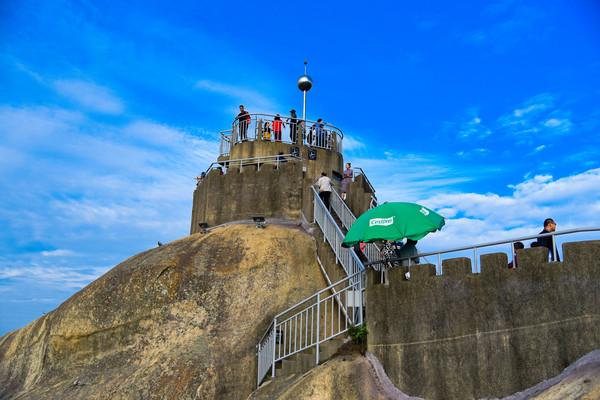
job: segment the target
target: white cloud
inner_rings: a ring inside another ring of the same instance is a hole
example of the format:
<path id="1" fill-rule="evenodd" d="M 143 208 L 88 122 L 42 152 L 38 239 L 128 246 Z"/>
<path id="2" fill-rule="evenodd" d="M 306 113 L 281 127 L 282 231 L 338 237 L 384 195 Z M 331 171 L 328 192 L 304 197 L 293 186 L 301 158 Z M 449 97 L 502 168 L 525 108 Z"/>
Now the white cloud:
<path id="1" fill-rule="evenodd" d="M 487 137 L 492 133 L 491 129 L 482 122 L 482 118 L 480 117 L 476 108 L 472 108 L 467 110 L 467 115 L 466 120 L 460 123 L 456 126 L 450 123 L 450 129 L 457 131 L 458 137 L 466 140 L 477 139 L 481 140 Z"/>
<path id="2" fill-rule="evenodd" d="M 252 89 L 245 88 L 239 85 L 234 85 L 208 80 L 199 80 L 196 84 L 196 88 L 209 92 L 221 95 L 235 99 L 236 103 L 244 104 L 249 112 L 276 113 L 281 111 L 279 106 L 271 99 L 260 92 Z"/>
<path id="3" fill-rule="evenodd" d="M 443 248 L 460 246 L 536 234 L 541 230 L 542 221 L 549 216 L 553 218 L 559 223 L 559 230 L 594 225 L 598 225 L 600 210 L 600 169 L 593 169 L 582 173 L 557 179 L 549 175 L 539 175 L 512 186 L 513 192 L 509 195 L 470 193 L 458 193 L 438 194 L 422 198 L 418 201 L 431 208 L 437 210 L 448 219 L 446 225 L 441 231 L 425 238 L 422 243 L 423 248 L 439 250 Z"/>
<path id="4" fill-rule="evenodd" d="M 55 249 L 57 250 L 43 251 L 40 254 L 45 257 L 67 257 L 76 255 L 77 254 L 73 251 L 66 249 Z"/>
<path id="5" fill-rule="evenodd" d="M 570 111 L 562 109 L 556 106 L 557 100 L 553 95 L 547 93 L 543 93 L 527 100 L 520 106 L 508 114 L 500 117 L 496 122 L 496 130 L 507 133 L 512 136 L 522 137 L 529 137 L 534 136 L 542 132 L 546 135 L 562 135 L 569 134 L 572 130 L 573 124 L 570 119 Z"/>
<path id="6" fill-rule="evenodd" d="M 537 146 L 533 151 L 535 153 L 539 152 L 545 149 L 546 147 L 546 146 L 542 144 L 542 145 Z"/>
<path id="7" fill-rule="evenodd" d="M 458 172 L 438 158 L 424 154 L 396 154 L 387 150 L 385 159 L 359 158 L 352 159 L 353 166 L 363 168 L 377 190 L 377 196 L 380 201 L 414 201 L 425 196 L 429 193 L 437 191 L 476 179 L 475 174 L 468 171 Z"/>
<path id="8" fill-rule="evenodd" d="M 344 135 L 343 142 L 343 150 L 346 151 L 352 151 L 365 148 L 366 144 L 358 138 L 352 137 L 354 136 Z"/>
<path id="9" fill-rule="evenodd" d="M 124 111 L 124 106 L 121 100 L 117 97 L 108 89 L 91 82 L 74 79 L 66 79 L 64 80 L 57 80 L 53 82 L 53 86 L 57 92 L 89 110 L 107 114 L 120 114 Z"/>
<path id="10" fill-rule="evenodd" d="M 48 141 L 57 141 L 58 135 L 76 127 L 84 121 L 85 117 L 80 113 L 55 107 L 51 108 L 41 106 L 20 108 L 8 106 L 0 106 L 0 132 L 6 144 L 10 145 L 10 149 L 21 148 L 39 147 Z"/>
<path id="11" fill-rule="evenodd" d="M 84 270 L 78 270 L 71 267 L 60 267 L 52 266 L 48 267 L 36 266 L 20 266 L 18 267 L 0 267 L 0 279 L 21 280 L 28 281 L 43 282 L 46 284 L 77 289 L 82 288 L 107 270 L 109 268 L 92 268 Z"/>
<path id="12" fill-rule="evenodd" d="M 71 265 L 84 257 L 90 265 L 114 264 L 123 258 L 154 244 L 159 240 L 166 242 L 188 233 L 192 194 L 195 186 L 194 178 L 214 160 L 217 154 L 218 142 L 212 139 L 215 135 L 200 128 L 191 127 L 184 129 L 149 120 L 135 119 L 122 125 L 101 123 L 83 115 L 59 108 L 35 107 L 0 107 L 0 135 L 7 138 L 0 150 L 1 154 L 14 155 L 1 171 L 0 188 L 3 192 L 3 206 L 0 210 L 0 224 L 7 228 L 0 233 L 0 238 L 8 243 L 15 237 L 24 242 L 42 242 L 60 250 L 40 252 L 20 258 L 16 255 L 9 256 L 8 260 L 22 259 L 24 265 L 44 264 L 50 261 Z M 64 249 L 77 249 L 77 257 L 70 257 Z"/>

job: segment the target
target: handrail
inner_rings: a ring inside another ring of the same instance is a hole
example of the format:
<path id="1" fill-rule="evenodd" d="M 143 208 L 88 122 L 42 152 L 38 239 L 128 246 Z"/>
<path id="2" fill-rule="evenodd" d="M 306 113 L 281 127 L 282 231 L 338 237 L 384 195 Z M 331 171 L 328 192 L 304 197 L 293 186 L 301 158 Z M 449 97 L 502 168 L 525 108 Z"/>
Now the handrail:
<path id="1" fill-rule="evenodd" d="M 438 263 L 441 267 L 439 256 L 443 254 L 451 253 L 469 250 L 473 250 L 475 256 L 477 256 L 476 251 L 478 249 L 505 244 L 511 244 L 512 253 L 514 254 L 514 243 L 516 242 L 532 240 L 544 237 L 552 237 L 553 247 L 556 250 L 555 237 L 560 236 L 578 233 L 584 233 L 600 231 L 600 227 L 588 227 L 586 228 L 578 228 L 542 234 L 531 235 L 496 241 L 480 243 L 474 245 L 458 247 L 444 250 L 419 253 L 410 257 L 396 258 L 391 258 L 383 260 L 370 261 L 365 264 L 367 266 L 387 262 L 393 262 L 404 261 L 428 256 L 437 255 L 438 257 Z M 553 251 L 552 261 L 556 261 L 556 251 Z M 477 265 L 477 260 L 474 261 Z"/>
<path id="2" fill-rule="evenodd" d="M 257 345 L 257 385 L 261 382 L 270 370 L 271 376 L 275 377 L 275 363 L 294 354 L 312 347 L 316 348 L 316 364 L 319 364 L 319 347 L 321 343 L 345 332 L 353 325 L 361 325 L 363 321 L 363 295 L 365 284 L 364 266 L 353 249 L 341 247 L 344 235 L 318 195 L 317 191 L 311 186 L 314 198 L 314 220 L 323 232 L 324 240 L 328 241 L 334 252 L 337 262 L 339 261 L 347 276 L 297 303 L 277 314 Z M 323 326 L 319 325 L 323 318 Z M 344 286 L 336 290 L 340 285 Z"/>
<path id="3" fill-rule="evenodd" d="M 273 124 L 277 115 L 258 113 L 252 113 L 240 120 L 237 116 L 232 123 L 232 133 L 228 136 L 222 136 L 221 141 L 228 140 L 232 144 L 247 141 L 265 141 L 269 142 L 273 141 L 291 144 L 304 144 L 311 147 L 322 148 L 342 153 L 342 149 L 343 133 L 340 128 L 328 123 L 305 120 L 297 117 L 295 123 L 290 122 L 292 117 L 290 116 L 279 116 L 281 124 L 278 129 L 274 129 Z M 270 132 L 267 139 L 264 134 L 266 121 L 270 126 Z"/>
<path id="4" fill-rule="evenodd" d="M 341 197 L 335 188 L 332 192 L 331 203 L 333 209 L 336 213 L 342 222 L 342 223 L 348 231 L 352 225 L 355 221 L 357 219 L 349 208 L 345 201 Z M 368 261 L 373 261 L 381 259 L 380 249 L 376 244 L 372 243 L 365 243 L 366 246 L 363 254 L 367 257 Z"/>
<path id="5" fill-rule="evenodd" d="M 319 348 L 320 344 L 347 331 L 350 326 L 363 324 L 363 299 L 364 285 L 363 281 L 364 271 L 358 271 L 354 275 L 348 276 L 306 298 L 274 317 L 270 325 L 257 344 L 257 353 L 258 361 L 257 382 L 258 386 L 270 370 L 273 378 L 275 374 L 275 363 L 311 347 L 315 347 L 315 363 L 319 364 Z M 312 302 L 280 321 L 280 317 L 301 306 L 311 299 Z M 348 302 L 352 301 L 353 305 L 346 308 L 343 298 Z M 330 291 L 332 294 L 323 294 Z M 335 289 L 342 285 L 338 290 Z"/>
<path id="6" fill-rule="evenodd" d="M 346 274 L 349 275 L 355 273 L 354 268 L 350 268 L 351 266 L 358 265 L 358 270 L 364 269 L 364 266 L 352 248 L 345 248 L 341 246 L 341 244 L 345 236 L 320 198 L 314 186 L 311 186 L 314 196 L 314 203 L 315 209 L 314 213 L 315 221 L 320 227 L 324 234 L 325 239 L 330 243 L 336 257 L 336 261 L 339 260 Z M 328 226 L 323 226 L 321 221 L 317 219 L 318 211 L 325 211 L 326 221 L 329 222 Z M 346 253 L 350 254 L 350 259 L 346 261 L 344 256 Z M 332 233 L 329 227 L 334 228 Z M 352 265 L 346 265 L 348 261 Z"/>
<path id="7" fill-rule="evenodd" d="M 343 140 L 343 133 L 341 129 L 332 124 L 322 122 L 323 125 L 331 128 L 339 133 Z M 259 113 L 249 113 L 250 116 L 261 116 L 274 118 L 278 115 L 275 114 Z M 287 121 L 292 118 L 291 116 L 279 115 L 283 122 L 288 123 Z M 316 124 L 318 122 L 316 121 L 306 119 L 306 123 Z M 232 123 L 232 127 L 238 120 L 238 117 L 235 117 Z M 301 117 L 295 117 L 299 121 L 304 121 Z"/>
<path id="8" fill-rule="evenodd" d="M 370 190 L 373 195 L 375 194 L 375 189 L 362 168 L 358 167 L 353 167 L 353 178 L 355 178 L 357 174 L 356 173 L 355 171 L 359 171 L 361 173 L 358 175 L 362 175 L 364 177 L 365 181 L 368 185 Z"/>
<path id="9" fill-rule="evenodd" d="M 229 168 L 233 166 L 241 168 L 245 166 L 254 165 L 268 164 L 270 165 L 274 164 L 278 165 L 285 162 L 290 161 L 301 161 L 302 157 L 292 154 L 282 154 L 276 155 L 265 156 L 246 158 L 212 162 L 204 172 L 206 176 L 214 167 L 220 168 L 225 164 Z"/>
<path id="10" fill-rule="evenodd" d="M 219 132 L 220 140 L 220 150 L 219 152 L 220 156 L 224 156 L 229 155 L 231 147 L 231 144 L 232 130 L 230 129 L 226 130 L 223 130 Z"/>
<path id="11" fill-rule="evenodd" d="M 274 318 L 277 318 L 287 313 L 297 307 L 316 297 L 320 294 L 328 291 L 347 280 L 353 278 L 363 271 L 359 271 L 354 274 L 347 276 L 333 283 L 327 287 L 316 292 L 312 295 L 300 301 L 299 302 L 276 315 Z"/>

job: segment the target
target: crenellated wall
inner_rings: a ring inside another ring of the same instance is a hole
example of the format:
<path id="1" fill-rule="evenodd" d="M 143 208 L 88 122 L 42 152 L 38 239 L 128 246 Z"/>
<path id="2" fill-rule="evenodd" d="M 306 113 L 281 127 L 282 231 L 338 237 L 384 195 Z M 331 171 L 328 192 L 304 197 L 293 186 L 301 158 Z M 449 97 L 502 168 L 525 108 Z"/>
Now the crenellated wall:
<path id="1" fill-rule="evenodd" d="M 410 282 L 404 278 L 405 269 L 392 269 L 389 274 L 389 286 L 379 284 L 374 272 L 369 272 L 367 294 L 368 350 L 379 358 L 392 382 L 405 393 L 430 399 L 462 399 L 503 396 L 522 390 L 559 373 L 567 366 L 586 353 L 600 347 L 600 241 L 564 243 L 564 262 L 548 264 L 546 248 L 519 249 L 519 268 L 507 269 L 507 255 L 499 253 L 481 256 L 481 274 L 471 274 L 470 260 L 465 258 L 446 260 L 443 264 L 443 275 L 436 277 L 434 265 L 428 264 L 412 267 Z"/>

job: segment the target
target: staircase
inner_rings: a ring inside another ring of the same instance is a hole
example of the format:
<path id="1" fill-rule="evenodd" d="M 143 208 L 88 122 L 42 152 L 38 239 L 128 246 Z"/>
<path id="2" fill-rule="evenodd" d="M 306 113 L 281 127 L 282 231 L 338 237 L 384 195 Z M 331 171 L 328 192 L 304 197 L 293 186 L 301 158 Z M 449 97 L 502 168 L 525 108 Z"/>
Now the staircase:
<path id="1" fill-rule="evenodd" d="M 343 248 L 341 244 L 345 235 L 342 229 L 348 230 L 356 218 L 336 191 L 331 194 L 331 208 L 337 218 L 328 211 L 316 191 L 313 187 L 314 221 L 321 231 L 324 243 L 328 243 L 335 257 L 335 262 L 341 266 L 345 274 L 343 278 L 278 314 L 274 318 L 269 327 L 257 345 L 258 357 L 257 386 L 270 374 L 273 379 L 278 371 L 283 375 L 305 372 L 333 355 L 342 342 L 341 337 L 352 326 L 362 325 L 364 316 L 363 298 L 365 277 L 363 264 L 353 249 Z M 368 243 L 364 253 L 370 261 L 378 260 L 380 252 L 375 245 Z M 342 227 L 338 226 L 336 219 L 341 223 Z"/>

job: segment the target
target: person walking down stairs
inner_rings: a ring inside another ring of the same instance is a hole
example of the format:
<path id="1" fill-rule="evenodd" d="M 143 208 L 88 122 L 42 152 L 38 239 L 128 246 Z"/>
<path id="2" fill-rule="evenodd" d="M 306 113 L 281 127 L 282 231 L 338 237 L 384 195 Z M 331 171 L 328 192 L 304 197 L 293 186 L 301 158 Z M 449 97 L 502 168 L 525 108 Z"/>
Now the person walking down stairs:
<path id="1" fill-rule="evenodd" d="M 330 209 L 330 199 L 332 188 L 332 183 L 330 179 L 325 172 L 321 172 L 321 177 L 317 180 L 316 184 L 319 192 L 319 196 L 328 210 Z"/>

